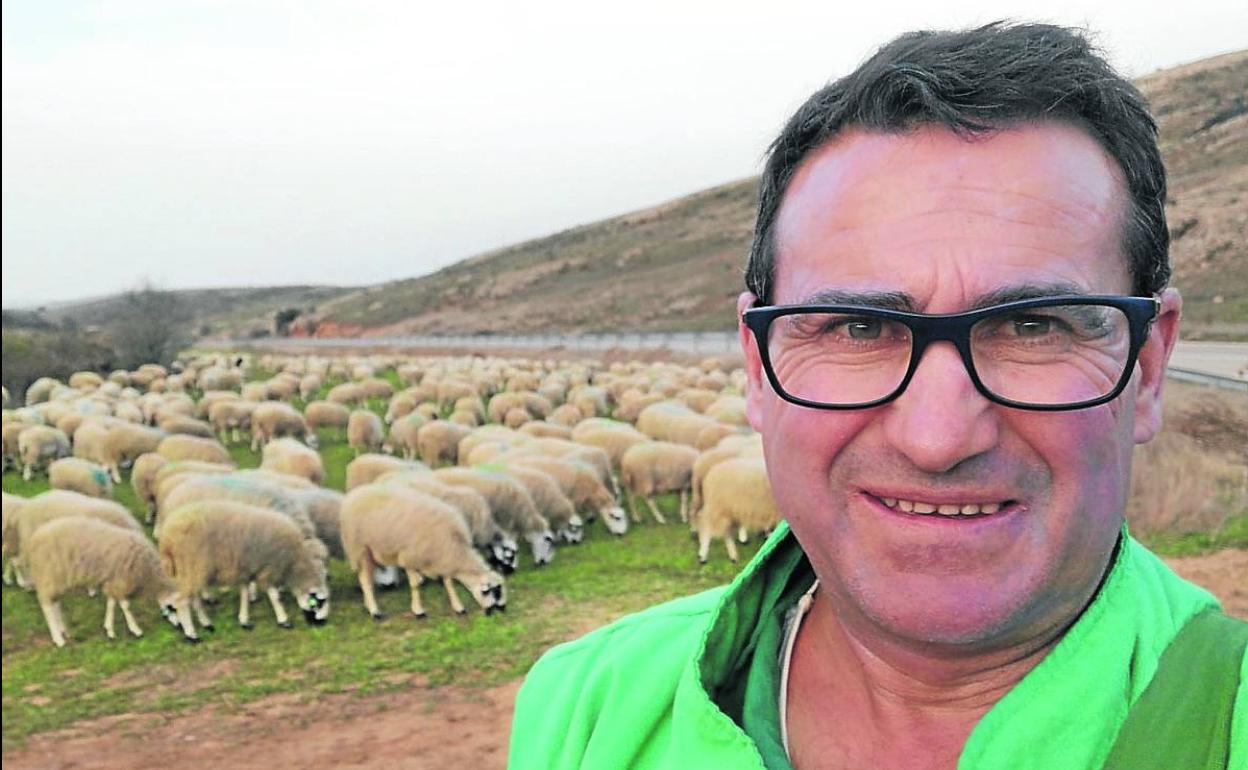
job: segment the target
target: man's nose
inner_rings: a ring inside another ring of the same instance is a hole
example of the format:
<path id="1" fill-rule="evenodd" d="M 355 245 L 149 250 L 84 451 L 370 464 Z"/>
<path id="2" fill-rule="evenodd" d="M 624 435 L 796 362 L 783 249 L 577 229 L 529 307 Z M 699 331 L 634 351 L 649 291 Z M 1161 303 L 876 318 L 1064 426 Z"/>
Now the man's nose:
<path id="1" fill-rule="evenodd" d="M 990 449 L 997 444 L 999 427 L 995 406 L 976 389 L 958 351 L 951 342 L 936 342 L 926 349 L 905 391 L 885 407 L 883 426 L 886 439 L 919 469 L 931 473 L 940 473 L 952 470 L 964 461 Z"/>

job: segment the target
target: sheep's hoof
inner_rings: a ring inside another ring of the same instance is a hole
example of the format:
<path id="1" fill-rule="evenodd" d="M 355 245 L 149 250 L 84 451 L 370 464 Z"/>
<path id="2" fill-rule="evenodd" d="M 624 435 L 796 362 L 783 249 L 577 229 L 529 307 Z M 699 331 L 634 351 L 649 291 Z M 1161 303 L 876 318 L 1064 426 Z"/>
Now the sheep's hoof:
<path id="1" fill-rule="evenodd" d="M 204 596 L 200 598 L 204 604 L 210 606 L 216 606 L 219 602 L 218 596 Z"/>
<path id="2" fill-rule="evenodd" d="M 142 638 L 143 634 L 144 633 L 140 630 L 141 631 L 131 631 L 132 636 L 136 638 Z"/>
<path id="3" fill-rule="evenodd" d="M 193 644 L 197 644 L 201 641 L 199 637 L 194 637 L 184 636 L 184 638 L 188 643 Z"/>
<path id="4" fill-rule="evenodd" d="M 386 614 L 381 612 L 376 613 L 370 613 L 371 616 L 374 621 L 380 622 L 386 619 Z"/>
<path id="5" fill-rule="evenodd" d="M 467 613 L 467 609 L 466 608 L 463 608 L 456 610 L 456 614 L 463 615 Z"/>
<path id="6" fill-rule="evenodd" d="M 278 626 L 284 629 L 294 629 L 294 623 L 288 619 L 288 620 L 278 623 Z"/>
<path id="7" fill-rule="evenodd" d="M 426 612 L 421 612 L 419 613 L 413 613 L 414 618 L 417 620 L 425 620 L 429 617 Z"/>
<path id="8" fill-rule="evenodd" d="M 206 624 L 201 624 L 201 628 L 206 631 L 211 632 L 215 632 L 215 626 L 210 623 Z"/>
<path id="9" fill-rule="evenodd" d="M 250 623 L 240 623 L 240 628 L 247 631 L 250 631 L 254 629 L 254 624 Z"/>

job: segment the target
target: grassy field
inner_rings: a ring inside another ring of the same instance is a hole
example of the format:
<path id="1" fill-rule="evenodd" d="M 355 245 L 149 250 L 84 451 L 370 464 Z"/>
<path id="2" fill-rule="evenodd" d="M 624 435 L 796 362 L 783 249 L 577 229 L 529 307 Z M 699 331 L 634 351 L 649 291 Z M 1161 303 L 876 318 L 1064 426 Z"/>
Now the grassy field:
<path id="1" fill-rule="evenodd" d="M 656 602 L 708 589 L 729 581 L 736 572 L 717 543 L 709 566 L 698 566 L 694 544 L 684 526 L 645 521 L 621 539 L 611 537 L 598 521 L 590 527 L 583 545 L 560 548 L 552 565 L 535 570 L 524 554 L 520 570 L 508 579 L 509 607 L 506 614 L 453 616 L 440 586 L 428 586 L 422 593 L 431 618 L 420 622 L 409 617 L 407 588 L 378 596 L 388 620 L 375 622 L 365 613 L 358 584 L 342 562 L 330 561 L 333 608 L 328 626 L 278 629 L 266 604 L 255 607 L 256 629 L 247 633 L 236 625 L 236 595 L 226 591 L 213 611 L 217 628 L 194 647 L 159 617 L 154 604 L 136 608 L 145 637 L 108 640 L 102 630 L 103 600 L 82 595 L 67 596 L 63 604 L 73 640 L 64 650 L 53 647 L 33 596 L 12 586 L 3 588 L 3 745 L 6 750 L 35 733 L 67 727 L 76 721 L 125 714 L 149 715 L 155 723 L 181 711 L 208 706 L 228 711 L 268 695 L 292 693 L 305 700 L 336 692 L 375 693 L 412 685 L 413 676 L 433 687 L 450 682 L 488 686 L 518 677 L 549 646 Z M 1177 389 L 1167 419 L 1182 428 L 1184 418 L 1196 415 L 1184 436 L 1205 430 L 1209 453 L 1194 443 L 1166 456 L 1141 457 L 1140 477 L 1172 475 L 1166 464 L 1181 461 L 1187 475 L 1212 492 L 1208 501 L 1164 520 L 1140 518 L 1132 529 L 1161 554 L 1191 555 L 1228 547 L 1248 548 L 1248 515 L 1240 465 L 1225 466 L 1220 437 L 1248 426 L 1237 403 L 1218 413 L 1222 428 L 1209 433 L 1209 392 Z M 353 456 L 339 432 L 320 433 L 328 487 L 343 489 L 345 466 Z M 28 497 L 47 488 L 44 478 L 26 484 L 16 473 L 5 473 L 3 490 Z M 230 449 L 240 467 L 256 467 L 260 458 L 244 444 Z M 117 487 L 116 498 L 138 513 L 138 504 L 128 483 Z M 659 499 L 667 513 L 675 513 L 674 496 Z M 757 550 L 757 541 L 741 550 L 746 560 Z M 385 405 L 377 401 L 369 406 L 381 413 Z"/>
<path id="2" fill-rule="evenodd" d="M 440 586 L 429 584 L 421 592 L 431 618 L 420 622 L 409 616 L 407 587 L 378 595 L 387 620 L 377 623 L 366 614 L 357 582 L 343 561 L 330 560 L 330 581 L 333 605 L 329 624 L 318 628 L 299 623 L 293 631 L 278 628 L 266 603 L 253 609 L 256 626 L 250 633 L 237 627 L 235 593 L 225 591 L 213 613 L 217 628 L 198 645 L 187 645 L 173 628 L 160 619 L 155 605 L 135 606 L 144 637 L 138 640 L 124 633 L 112 642 L 103 635 L 103 599 L 74 594 L 62 602 L 73 640 L 63 649 L 54 648 L 33 595 L 12 586 L 3 588 L 3 743 L 6 750 L 33 733 L 66 727 L 76 721 L 126 713 L 151 713 L 154 717 L 207 705 L 229 709 L 274 693 L 298 693 L 307 698 L 334 692 L 376 693 L 410 684 L 413 674 L 432 685 L 451 682 L 490 685 L 520 676 L 546 648 L 619 616 L 662 601 L 727 583 L 738 569 L 727 561 L 720 546 L 707 566 L 698 566 L 694 542 L 681 524 L 657 525 L 651 520 L 634 526 L 624 538 L 611 537 L 599 521 L 589 527 L 585 543 L 559 549 L 553 563 L 537 570 L 523 553 L 520 569 L 508 579 L 508 612 L 485 617 L 478 611 L 455 617 Z M 338 434 L 321 432 L 328 487 L 342 489 L 351 451 Z M 48 488 L 44 478 L 25 483 L 17 473 L 4 473 L 3 490 L 28 497 Z M 260 457 L 243 444 L 230 449 L 241 467 L 256 467 Z M 139 514 L 138 504 L 128 483 L 116 488 L 116 498 Z M 665 511 L 675 514 L 676 499 L 671 495 L 658 501 Z M 755 552 L 758 542 L 743 547 L 743 560 Z"/>

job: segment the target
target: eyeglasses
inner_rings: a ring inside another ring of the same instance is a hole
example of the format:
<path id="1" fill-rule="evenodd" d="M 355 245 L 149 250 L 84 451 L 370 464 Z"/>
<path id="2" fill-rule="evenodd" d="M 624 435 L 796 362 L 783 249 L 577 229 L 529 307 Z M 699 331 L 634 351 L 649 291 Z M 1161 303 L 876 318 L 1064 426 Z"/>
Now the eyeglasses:
<path id="1" fill-rule="evenodd" d="M 1075 295 L 1022 300 L 961 313 L 932 315 L 853 305 L 792 305 L 755 307 L 744 312 L 743 321 L 756 338 L 764 371 L 775 392 L 790 403 L 821 409 L 851 409 L 875 407 L 898 397 L 907 387 L 927 346 L 943 340 L 954 344 L 975 387 L 990 401 L 1013 408 L 1049 411 L 1081 409 L 1108 402 L 1124 389 L 1161 302 L 1155 297 L 1097 296 Z"/>

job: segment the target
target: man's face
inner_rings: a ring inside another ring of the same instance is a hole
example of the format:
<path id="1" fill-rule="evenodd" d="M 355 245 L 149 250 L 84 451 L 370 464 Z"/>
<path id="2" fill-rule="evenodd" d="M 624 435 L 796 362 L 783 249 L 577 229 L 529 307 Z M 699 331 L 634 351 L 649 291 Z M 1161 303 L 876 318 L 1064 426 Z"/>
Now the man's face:
<path id="1" fill-rule="evenodd" d="M 1161 376 L 1177 328 L 1178 296 L 1169 291 L 1128 390 L 1109 404 L 1073 412 L 1030 412 L 994 405 L 976 391 L 954 346 L 943 342 L 929 347 L 905 393 L 883 407 L 847 411 L 812 410 L 782 401 L 765 381 L 751 332 L 741 327 L 749 377 L 748 416 L 762 436 L 776 500 L 828 591 L 843 610 L 899 639 L 926 645 L 953 644 L 992 649 L 1056 633 L 1087 602 L 1103 573 L 1122 521 L 1133 442 L 1149 439 L 1158 426 Z M 904 293 L 916 312 L 947 313 L 972 309 L 978 298 L 1013 288 L 1067 284 L 1089 294 L 1130 294 L 1131 283 L 1119 241 L 1126 196 L 1114 162 L 1081 129 L 1039 122 L 968 141 L 936 126 L 896 135 L 850 131 L 808 155 L 789 186 L 777 218 L 774 304 L 800 304 L 825 291 Z M 936 505 L 998 504 L 997 513 L 969 517 L 911 514 L 884 504 L 884 498 Z"/>

